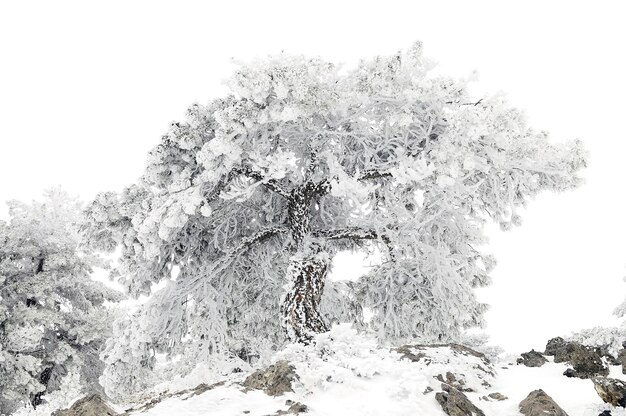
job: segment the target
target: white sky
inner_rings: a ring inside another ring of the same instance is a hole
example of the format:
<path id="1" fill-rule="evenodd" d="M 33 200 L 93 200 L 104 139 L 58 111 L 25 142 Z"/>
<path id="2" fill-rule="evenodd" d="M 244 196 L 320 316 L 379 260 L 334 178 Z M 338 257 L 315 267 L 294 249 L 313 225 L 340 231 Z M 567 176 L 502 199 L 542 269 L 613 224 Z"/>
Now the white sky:
<path id="1" fill-rule="evenodd" d="M 493 342 L 512 350 L 542 348 L 549 337 L 592 326 L 617 323 L 610 313 L 626 294 L 622 277 L 626 274 L 624 190 L 626 145 L 623 125 L 626 95 L 624 45 L 626 33 L 620 1 L 566 2 L 439 1 L 435 2 L 316 2 L 202 2 L 110 1 L 106 2 L 26 1 L 0 3 L 0 200 L 37 198 L 45 187 L 59 184 L 86 200 L 103 190 L 119 190 L 140 176 L 148 150 L 155 145 L 172 120 L 179 120 L 193 101 L 205 102 L 224 91 L 221 81 L 232 71 L 231 57 L 244 60 L 281 51 L 318 55 L 337 62 L 354 62 L 357 58 L 404 49 L 417 39 L 424 41 L 426 54 L 440 64 L 442 72 L 464 77 L 476 68 L 480 75 L 480 88 L 490 92 L 505 91 L 514 104 L 526 110 L 533 126 L 550 131 L 554 139 L 582 138 L 591 154 L 586 186 L 572 193 L 542 196 L 528 209 L 523 226 L 508 233 L 493 231 L 490 249 L 499 259 L 492 286 L 480 295 L 493 305 L 486 318 Z"/>

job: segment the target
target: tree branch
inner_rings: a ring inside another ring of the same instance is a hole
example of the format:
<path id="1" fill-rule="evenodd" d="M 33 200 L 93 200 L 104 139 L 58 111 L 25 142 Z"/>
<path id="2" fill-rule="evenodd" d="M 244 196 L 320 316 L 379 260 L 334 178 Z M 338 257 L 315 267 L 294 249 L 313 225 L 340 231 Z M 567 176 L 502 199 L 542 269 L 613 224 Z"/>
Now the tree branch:
<path id="1" fill-rule="evenodd" d="M 378 237 L 377 233 L 373 230 L 366 230 L 356 227 L 348 227 L 343 229 L 323 230 L 316 230 L 312 231 L 313 237 L 320 237 L 325 238 L 329 240 L 344 239 L 377 239 Z"/>
<path id="2" fill-rule="evenodd" d="M 387 172 L 382 172 L 375 170 L 368 170 L 364 172 L 363 172 L 359 178 L 357 179 L 361 181 L 363 180 L 376 179 L 386 177 L 392 177 L 391 173 Z"/>
<path id="3" fill-rule="evenodd" d="M 362 229 L 358 227 L 346 227 L 348 228 L 329 230 L 316 230 L 312 231 L 312 236 L 317 237 L 325 238 L 328 240 L 346 239 L 355 240 L 371 240 L 380 239 L 387 247 L 390 256 L 392 260 L 395 259 L 393 246 L 390 238 L 385 234 L 379 234 L 377 231 L 369 229 Z"/>
<path id="4" fill-rule="evenodd" d="M 231 257 L 246 251 L 254 245 L 263 242 L 276 235 L 288 231 L 284 228 L 274 227 L 272 228 L 268 228 L 261 230 L 254 234 L 250 236 L 243 238 L 239 244 L 234 248 L 225 252 L 225 257 Z"/>
<path id="5" fill-rule="evenodd" d="M 286 232 L 287 228 L 273 227 L 261 230 L 252 235 L 243 238 L 237 246 L 229 250 L 223 252 L 223 255 L 214 260 L 210 268 L 213 272 L 220 271 L 227 267 L 236 256 L 246 251 L 256 244 L 266 241 L 276 235 Z M 205 278 L 205 275 L 200 275 L 191 280 L 188 287 L 192 287 L 199 281 Z"/>
<path id="6" fill-rule="evenodd" d="M 263 175 L 259 172 L 254 171 L 249 167 L 240 167 L 232 170 L 237 173 L 242 174 L 250 178 L 262 183 L 265 187 L 274 192 L 286 198 L 288 198 L 290 194 L 279 182 L 273 179 L 266 180 Z"/>

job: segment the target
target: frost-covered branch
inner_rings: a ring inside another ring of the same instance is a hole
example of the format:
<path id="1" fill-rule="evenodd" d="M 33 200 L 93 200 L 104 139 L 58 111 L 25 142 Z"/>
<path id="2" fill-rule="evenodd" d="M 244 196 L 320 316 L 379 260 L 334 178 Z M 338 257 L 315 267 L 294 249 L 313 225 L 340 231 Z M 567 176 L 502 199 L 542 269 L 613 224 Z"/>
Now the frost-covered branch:
<path id="1" fill-rule="evenodd" d="M 259 182 L 268 189 L 284 197 L 289 197 L 290 192 L 281 185 L 277 180 L 273 179 L 267 179 L 262 173 L 255 171 L 249 167 L 240 167 L 233 170 L 236 172 L 244 175 Z"/>
<path id="2" fill-rule="evenodd" d="M 380 239 L 386 246 L 391 260 L 395 260 L 394 250 L 392 242 L 388 235 L 384 233 L 380 233 L 371 229 L 364 229 L 357 227 L 347 227 L 347 228 L 328 230 L 316 230 L 312 231 L 313 236 L 324 238 L 328 240 L 338 240 L 345 239 L 357 241 L 360 240 L 373 240 Z"/>

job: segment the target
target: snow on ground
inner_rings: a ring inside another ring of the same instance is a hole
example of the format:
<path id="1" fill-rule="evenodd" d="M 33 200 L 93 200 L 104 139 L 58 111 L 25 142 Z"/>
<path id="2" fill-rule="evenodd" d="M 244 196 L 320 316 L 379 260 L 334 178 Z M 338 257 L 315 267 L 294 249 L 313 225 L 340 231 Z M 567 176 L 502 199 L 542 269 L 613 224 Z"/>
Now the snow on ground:
<path id="1" fill-rule="evenodd" d="M 293 385 L 295 392 L 272 398 L 259 391 L 247 391 L 235 381 L 241 381 L 246 376 L 236 375 L 225 385 L 192 397 L 184 396 L 168 399 L 142 414 L 146 416 L 191 416 L 210 415 L 215 416 L 270 415 L 290 407 L 284 403 L 288 399 L 306 404 L 309 408 L 308 416 L 407 416 L 411 415 L 440 416 L 444 414 L 434 397 L 441 384 L 435 377 L 448 371 L 465 375 L 466 385 L 477 392 L 466 394 L 473 403 L 484 411 L 487 416 L 519 416 L 518 405 L 532 390 L 543 389 L 571 416 L 597 416 L 602 410 L 611 408 L 613 416 L 626 416 L 626 411 L 613 409 L 602 402 L 594 390 L 591 380 L 568 378 L 562 375 L 567 366 L 550 362 L 539 368 L 529 368 L 521 365 L 502 363 L 493 366 L 497 373 L 495 378 L 476 368 L 480 360 L 476 357 L 459 355 L 447 347 L 427 351 L 428 357 L 415 363 L 403 358 L 396 352 L 380 347 L 372 337 L 357 334 L 349 326 L 341 325 L 326 334 L 320 335 L 313 346 L 292 345 L 276 355 L 276 360 L 287 360 L 293 364 L 301 379 Z M 510 399 L 502 401 L 486 401 L 480 398 L 491 392 L 500 392 Z M 625 379 L 620 367 L 611 367 L 611 377 Z M 429 386 L 436 391 L 424 394 L 424 390 Z M 484 385 L 487 380 L 491 387 Z"/>
<path id="2" fill-rule="evenodd" d="M 590 379 L 568 378 L 562 374 L 569 367 L 563 363 L 554 363 L 551 357 L 547 357 L 549 362 L 538 368 L 532 368 L 521 365 L 511 364 L 513 365 L 503 364 L 498 367 L 498 376 L 493 388 L 508 397 L 508 400 L 501 402 L 490 402 L 478 401 L 476 395 L 468 393 L 469 398 L 488 415 L 520 415 L 517 411 L 518 404 L 527 396 L 530 391 L 541 389 L 551 396 L 557 404 L 571 416 L 596 416 L 603 410 L 611 408 L 613 416 L 625 416 L 626 412 L 622 410 L 616 410 L 602 401 L 597 394 Z M 621 367 L 613 365 L 610 377 L 624 379 L 626 378 L 621 372 Z"/>
<path id="3" fill-rule="evenodd" d="M 218 416 L 243 415 L 256 416 L 273 414 L 279 409 L 286 409 L 285 402 L 285 397 L 272 398 L 261 391 L 250 391 L 246 393 L 243 389 L 232 386 L 219 387 L 196 396 L 184 396 L 165 400 L 153 408 L 143 413 L 137 413 L 138 415 L 155 416 Z"/>

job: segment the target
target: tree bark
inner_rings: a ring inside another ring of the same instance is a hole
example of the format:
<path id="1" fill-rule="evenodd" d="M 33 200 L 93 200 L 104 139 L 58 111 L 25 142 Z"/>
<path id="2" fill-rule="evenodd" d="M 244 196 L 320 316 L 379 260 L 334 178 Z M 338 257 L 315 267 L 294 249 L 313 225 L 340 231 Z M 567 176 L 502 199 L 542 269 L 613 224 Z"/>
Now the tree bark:
<path id="1" fill-rule="evenodd" d="M 288 338 L 292 341 L 308 344 L 315 335 L 329 330 L 319 311 L 319 307 L 328 270 L 329 259 L 322 253 L 301 258 L 293 258 L 289 268 L 289 277 L 293 283 L 291 289 L 286 295 L 282 304 L 283 324 L 287 331 Z"/>

